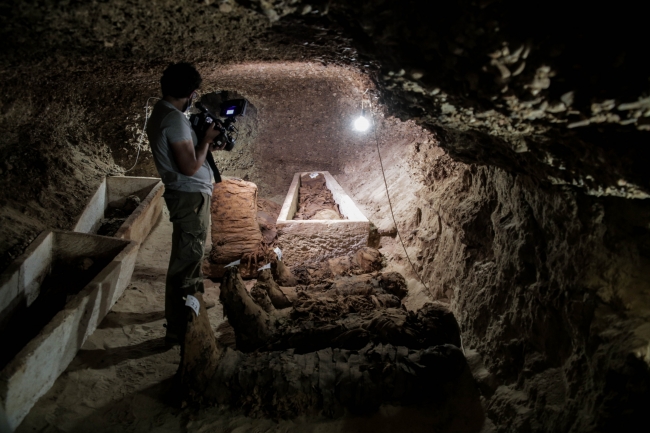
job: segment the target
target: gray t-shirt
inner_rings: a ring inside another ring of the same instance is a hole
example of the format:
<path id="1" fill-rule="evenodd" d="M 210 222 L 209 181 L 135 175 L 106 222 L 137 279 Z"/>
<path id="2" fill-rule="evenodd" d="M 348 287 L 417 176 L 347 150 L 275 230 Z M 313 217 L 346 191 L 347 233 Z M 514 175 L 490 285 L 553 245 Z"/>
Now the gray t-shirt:
<path id="1" fill-rule="evenodd" d="M 190 122 L 184 114 L 167 101 L 160 100 L 155 105 L 147 124 L 146 130 L 157 170 L 166 188 L 173 190 L 188 192 L 200 192 L 212 195 L 213 186 L 212 181 L 213 172 L 206 161 L 193 176 L 187 176 L 181 173 L 175 161 L 170 144 L 187 140 L 192 140 L 195 148 L 198 144 L 197 136 L 191 127 Z"/>

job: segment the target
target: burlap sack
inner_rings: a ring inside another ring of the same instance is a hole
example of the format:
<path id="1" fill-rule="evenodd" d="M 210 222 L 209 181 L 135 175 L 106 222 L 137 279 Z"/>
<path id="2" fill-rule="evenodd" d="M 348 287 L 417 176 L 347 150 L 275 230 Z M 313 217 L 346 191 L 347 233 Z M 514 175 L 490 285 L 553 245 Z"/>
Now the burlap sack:
<path id="1" fill-rule="evenodd" d="M 211 232 L 212 242 L 212 249 L 210 255 L 210 261 L 215 264 L 227 264 L 239 259 L 248 254 L 256 253 L 261 245 L 262 235 L 257 220 L 257 186 L 253 183 L 241 180 L 229 179 L 215 185 L 212 198 L 211 210 L 212 224 Z"/>

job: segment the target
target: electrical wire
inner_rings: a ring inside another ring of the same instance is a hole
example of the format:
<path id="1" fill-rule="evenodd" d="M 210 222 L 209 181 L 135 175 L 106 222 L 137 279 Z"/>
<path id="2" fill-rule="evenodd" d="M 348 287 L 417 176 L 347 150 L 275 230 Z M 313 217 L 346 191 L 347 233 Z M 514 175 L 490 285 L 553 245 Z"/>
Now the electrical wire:
<path id="1" fill-rule="evenodd" d="M 415 267 L 409 256 L 399 230 L 397 225 L 389 192 L 382 159 L 380 150 L 378 137 L 377 132 L 377 124 L 375 118 L 374 112 L 369 101 L 369 110 L 371 114 L 373 122 L 375 139 L 385 188 L 390 210 L 393 222 L 395 226 L 396 231 L 405 254 L 407 259 L 410 264 L 413 271 L 418 278 L 422 285 L 429 291 L 429 287 L 427 285 L 423 280 L 418 272 L 417 272 Z"/>
<path id="2" fill-rule="evenodd" d="M 157 97 L 149 97 L 146 102 L 145 109 L 145 118 L 143 127 L 138 141 L 136 158 L 134 163 L 132 167 L 124 172 L 127 173 L 133 170 L 137 164 L 140 152 L 142 147 L 142 143 L 144 138 L 144 134 L 146 133 L 146 127 L 149 116 L 149 101 L 153 99 L 161 99 Z"/>

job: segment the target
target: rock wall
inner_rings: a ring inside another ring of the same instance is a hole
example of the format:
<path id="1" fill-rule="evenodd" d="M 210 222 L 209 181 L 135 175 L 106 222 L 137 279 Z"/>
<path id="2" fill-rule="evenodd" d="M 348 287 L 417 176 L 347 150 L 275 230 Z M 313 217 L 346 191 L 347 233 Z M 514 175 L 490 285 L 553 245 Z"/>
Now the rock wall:
<path id="1" fill-rule="evenodd" d="M 442 219 L 462 230 L 464 255 L 454 263 L 453 257 L 438 256 L 432 263 L 464 269 L 459 278 L 441 276 L 440 282 L 453 287 L 454 309 L 460 318 L 466 342 L 481 353 L 489 370 L 502 380 L 488 404 L 489 415 L 500 425 L 518 430 L 549 431 L 568 431 L 609 430 L 616 425 L 630 428 L 643 419 L 640 403 L 649 404 L 650 371 L 644 357 L 650 340 L 642 334 L 650 311 L 647 299 L 649 293 L 647 245 L 650 233 L 647 226 L 635 224 L 634 220 L 650 210 L 648 203 L 630 203 L 615 199 L 599 200 L 584 197 L 570 190 L 549 191 L 532 184 L 528 178 L 509 175 L 496 169 L 470 168 L 466 173 L 470 180 L 465 198 L 460 203 L 450 200 L 440 204 Z M 471 216 L 464 220 L 453 217 L 453 206 L 480 198 Z M 628 381 L 636 374 L 637 384 Z"/>
<path id="2" fill-rule="evenodd" d="M 642 145 L 649 129 L 648 66 L 644 56 L 643 17 L 637 2 L 624 0 L 613 7 L 569 7 L 561 0 L 549 0 L 535 7 L 513 0 L 462 0 L 434 3 L 425 0 L 381 1 L 331 1 L 330 15 L 354 35 L 361 56 L 379 61 L 383 68 L 376 78 L 386 105 L 403 120 L 413 119 L 447 137 L 439 143 L 455 158 L 471 163 L 496 165 L 509 171 L 523 172 L 556 184 L 567 184 L 581 187 L 590 194 L 648 198 L 649 179 L 641 161 L 648 158 L 648 148 Z"/>
<path id="3" fill-rule="evenodd" d="M 453 162 L 438 146 L 435 137 L 413 129 L 403 140 L 382 140 L 381 149 L 398 226 L 410 256 L 433 298 L 448 300 L 461 325 L 465 348 L 478 350 L 490 374 L 480 377 L 488 415 L 500 431 L 610 431 L 642 423 L 645 409 L 650 402 L 650 386 L 648 318 L 650 314 L 650 256 L 649 203 L 642 200 L 591 197 L 573 188 L 541 185 L 529 176 L 510 174 L 500 169 Z M 340 180 L 371 219 L 379 225 L 391 225 L 381 179 L 364 183 L 358 173 L 369 173 L 379 162 L 369 158 L 365 166 L 349 166 Z M 410 268 L 397 241 L 383 237 L 384 251 L 399 265 Z M 395 130 L 399 127 L 385 120 L 381 126 Z M 411 284 L 418 286 L 416 275 L 411 271 Z"/>

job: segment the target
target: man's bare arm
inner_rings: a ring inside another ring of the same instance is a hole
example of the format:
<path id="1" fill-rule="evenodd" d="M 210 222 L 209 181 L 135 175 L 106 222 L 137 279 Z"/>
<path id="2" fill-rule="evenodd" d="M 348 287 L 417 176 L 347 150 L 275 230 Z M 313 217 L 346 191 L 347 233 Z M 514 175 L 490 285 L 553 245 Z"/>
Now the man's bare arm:
<path id="1" fill-rule="evenodd" d="M 198 171 L 203 164 L 209 150 L 216 150 L 217 148 L 211 145 L 214 140 L 221 132 L 210 127 L 201 141 L 195 149 L 191 140 L 186 140 L 179 142 L 171 143 L 171 147 L 174 158 L 180 172 L 187 176 L 192 176 Z"/>

